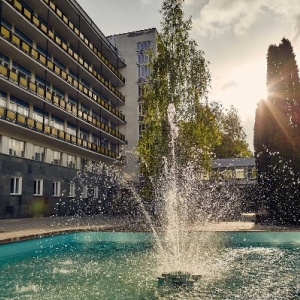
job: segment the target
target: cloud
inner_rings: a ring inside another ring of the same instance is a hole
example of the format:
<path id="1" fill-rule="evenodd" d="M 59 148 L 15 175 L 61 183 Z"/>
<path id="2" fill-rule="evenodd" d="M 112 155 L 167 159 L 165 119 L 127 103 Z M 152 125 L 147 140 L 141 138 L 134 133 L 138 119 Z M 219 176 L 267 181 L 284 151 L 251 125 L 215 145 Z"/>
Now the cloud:
<path id="1" fill-rule="evenodd" d="M 299 13 L 300 9 L 300 0 L 241 0 L 210 0 L 201 10 L 197 16 L 193 20 L 194 28 L 199 34 L 213 37 L 221 35 L 231 30 L 237 35 L 241 35 L 247 32 L 256 21 L 261 17 L 265 16 L 269 13 L 273 13 L 278 18 L 288 21 L 292 21 L 294 24 L 296 32 L 300 35 L 299 22 L 300 24 L 300 17 Z"/>
<path id="2" fill-rule="evenodd" d="M 153 0 L 141 0 L 141 4 L 144 5 L 150 5 L 152 1 Z"/>
<path id="3" fill-rule="evenodd" d="M 228 89 L 234 89 L 238 88 L 239 84 L 237 81 L 231 81 L 229 82 L 224 85 L 222 85 L 224 86 L 220 89 L 224 91 Z"/>

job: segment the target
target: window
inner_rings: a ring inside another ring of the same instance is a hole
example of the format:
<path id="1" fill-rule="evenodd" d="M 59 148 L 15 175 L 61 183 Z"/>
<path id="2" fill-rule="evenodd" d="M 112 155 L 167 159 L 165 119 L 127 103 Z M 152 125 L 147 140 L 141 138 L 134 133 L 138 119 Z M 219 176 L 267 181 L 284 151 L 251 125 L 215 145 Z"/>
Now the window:
<path id="1" fill-rule="evenodd" d="M 0 65 L 2 65 L 8 68 L 9 64 L 9 60 L 10 61 L 8 57 L 0 53 Z"/>
<path id="2" fill-rule="evenodd" d="M 104 125 L 109 125 L 109 123 L 108 119 L 102 116 L 101 119 L 102 123 L 106 124 Z"/>
<path id="3" fill-rule="evenodd" d="M 99 114 L 93 111 L 92 112 L 93 119 L 94 118 L 98 120 L 101 120 L 101 118 Z"/>
<path id="4" fill-rule="evenodd" d="M 28 116 L 29 104 L 19 99 L 12 96 L 11 95 L 10 100 L 9 108 L 23 115 Z"/>
<path id="5" fill-rule="evenodd" d="M 69 155 L 68 153 L 67 160 L 67 164 L 68 168 L 76 168 L 76 157 L 72 155 Z"/>
<path id="6" fill-rule="evenodd" d="M 139 116 L 144 116 L 143 107 L 143 103 L 139 103 L 138 105 L 139 109 Z"/>
<path id="7" fill-rule="evenodd" d="M 53 182 L 53 191 L 52 195 L 56 197 L 60 196 L 61 194 L 61 182 L 57 181 L 58 182 Z"/>
<path id="8" fill-rule="evenodd" d="M 41 179 L 34 179 L 34 190 L 33 195 L 38 196 L 44 195 L 43 194 L 43 180 Z"/>
<path id="9" fill-rule="evenodd" d="M 75 197 L 75 183 L 70 183 L 69 186 L 69 197 Z"/>
<path id="10" fill-rule="evenodd" d="M 244 179 L 245 177 L 245 173 L 244 169 L 235 169 L 236 180 L 237 179 Z"/>
<path id="11" fill-rule="evenodd" d="M 145 85 L 139 85 L 138 88 L 138 97 L 140 98 L 144 96 L 145 96 Z"/>
<path id="12" fill-rule="evenodd" d="M 68 122 L 67 125 L 67 133 L 71 134 L 72 135 L 76 136 L 76 126 Z"/>
<path id="13" fill-rule="evenodd" d="M 64 121 L 61 119 L 53 115 L 52 114 L 51 120 L 51 124 L 49 124 L 56 128 L 63 131 L 64 129 Z"/>
<path id="14" fill-rule="evenodd" d="M 137 59 L 137 63 L 140 64 L 147 64 L 149 61 L 149 56 L 143 52 L 142 52 L 138 54 Z"/>
<path id="15" fill-rule="evenodd" d="M 7 101 L 6 103 L 7 94 L 5 92 L 1 91 L 0 92 L 0 105 L 4 107 L 6 107 L 6 106 Z"/>
<path id="16" fill-rule="evenodd" d="M 12 67 L 21 75 L 26 78 L 27 77 L 31 78 L 31 71 L 28 69 L 22 66 L 14 61 L 12 63 Z"/>
<path id="17" fill-rule="evenodd" d="M 21 195 L 22 193 L 22 177 L 12 177 L 11 179 L 10 194 L 13 195 Z"/>
<path id="18" fill-rule="evenodd" d="M 15 156 L 24 157 L 25 149 L 25 143 L 22 141 L 17 140 L 10 138 L 9 141 L 9 154 Z"/>
<path id="19" fill-rule="evenodd" d="M 17 35 L 22 39 L 32 46 L 32 40 L 22 32 L 16 28 L 14 30 L 16 35 Z"/>
<path id="20" fill-rule="evenodd" d="M 92 135 L 92 141 L 95 145 L 100 146 L 101 142 L 100 138 L 94 135 Z"/>
<path id="21" fill-rule="evenodd" d="M 77 106 L 77 100 L 76 99 L 71 97 L 72 96 L 68 96 L 68 100 L 71 105 L 73 106 Z"/>
<path id="22" fill-rule="evenodd" d="M 88 198 L 88 186 L 83 186 L 82 197 L 83 198 Z"/>
<path id="23" fill-rule="evenodd" d="M 137 43 L 137 50 L 140 51 L 144 51 L 150 48 L 151 44 L 150 41 L 143 41 L 145 42 L 141 42 Z"/>
<path id="24" fill-rule="evenodd" d="M 89 108 L 86 106 L 82 104 L 81 105 L 81 110 L 86 113 L 89 114 Z"/>
<path id="25" fill-rule="evenodd" d="M 145 131 L 147 126 L 145 125 L 147 124 L 139 124 L 139 136 L 142 136 L 143 132 Z"/>
<path id="26" fill-rule="evenodd" d="M 81 158 L 81 170 L 87 171 L 88 172 L 92 172 L 93 170 L 93 162 L 91 160 L 87 159 Z"/>
<path id="27" fill-rule="evenodd" d="M 110 150 L 114 152 L 117 152 L 117 145 L 113 143 L 110 143 Z"/>
<path id="28" fill-rule="evenodd" d="M 45 148 L 37 145 L 34 145 L 34 154 L 33 159 L 37 161 L 43 162 L 44 161 L 45 153 Z"/>
<path id="29" fill-rule="evenodd" d="M 143 81 L 147 79 L 146 78 L 150 75 L 150 70 L 148 66 L 144 65 L 140 66 L 138 66 L 138 77 L 139 81 Z"/>
<path id="30" fill-rule="evenodd" d="M 97 199 L 99 198 L 99 190 L 98 186 L 94 186 L 93 189 L 94 198 Z"/>
<path id="31" fill-rule="evenodd" d="M 49 114 L 40 109 L 36 107 L 34 107 L 33 110 L 33 118 L 37 121 L 41 122 L 42 123 L 44 122 L 45 124 L 49 124 Z"/>
<path id="32" fill-rule="evenodd" d="M 80 138 L 86 141 L 89 141 L 89 132 L 86 131 L 82 129 L 80 131 Z"/>
<path id="33" fill-rule="evenodd" d="M 56 165 L 60 165 L 61 163 L 61 152 L 53 150 L 53 164 Z"/>

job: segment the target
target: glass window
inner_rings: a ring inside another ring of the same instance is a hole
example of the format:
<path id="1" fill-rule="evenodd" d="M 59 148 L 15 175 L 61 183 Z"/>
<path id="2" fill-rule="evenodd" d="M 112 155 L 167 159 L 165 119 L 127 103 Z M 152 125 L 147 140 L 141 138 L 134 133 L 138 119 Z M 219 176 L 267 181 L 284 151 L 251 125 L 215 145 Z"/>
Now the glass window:
<path id="1" fill-rule="evenodd" d="M 16 35 L 17 35 L 26 42 L 30 45 L 32 46 L 32 40 L 26 35 L 22 32 L 16 28 L 14 30 Z"/>
<path id="2" fill-rule="evenodd" d="M 9 154 L 15 156 L 24 157 L 25 151 L 25 143 L 22 141 L 21 141 L 14 139 L 10 138 L 9 141 Z"/>
<path id="3" fill-rule="evenodd" d="M 58 97 L 63 98 L 64 98 L 65 94 L 63 91 L 54 86 L 52 88 L 53 91 Z"/>
<path id="4" fill-rule="evenodd" d="M 53 191 L 52 195 L 56 197 L 60 196 L 61 194 L 61 182 L 59 181 L 55 181 L 57 182 L 53 182 Z"/>
<path id="5" fill-rule="evenodd" d="M 38 121 L 42 123 L 44 122 L 45 124 L 49 124 L 49 114 L 40 109 L 36 107 L 34 107 L 33 112 L 33 118 Z"/>
<path id="6" fill-rule="evenodd" d="M 66 66 L 59 61 L 54 58 L 53 61 L 56 65 L 60 67 L 61 69 L 66 70 Z"/>
<path id="7" fill-rule="evenodd" d="M 61 163 L 61 152 L 59 151 L 53 151 L 53 164 L 56 165 L 60 165 Z"/>
<path id="8" fill-rule="evenodd" d="M 1 91 L 0 92 L 0 104 L 1 106 L 6 107 L 7 101 L 6 103 L 7 94 L 5 92 Z"/>
<path id="9" fill-rule="evenodd" d="M 82 197 L 83 198 L 88 198 L 88 186 L 83 186 Z"/>
<path id="10" fill-rule="evenodd" d="M 108 119 L 102 116 L 101 120 L 103 124 L 104 123 L 105 125 L 109 125 L 109 123 Z"/>
<path id="11" fill-rule="evenodd" d="M 92 135 L 92 142 L 98 146 L 100 146 L 100 141 L 101 141 L 99 137 L 95 135 Z"/>
<path id="12" fill-rule="evenodd" d="M 72 155 L 69 155 L 68 153 L 67 158 L 67 164 L 68 168 L 76 168 L 76 157 Z"/>
<path id="13" fill-rule="evenodd" d="M 81 110 L 86 113 L 89 114 L 89 108 L 86 106 L 82 104 L 81 105 Z"/>
<path id="14" fill-rule="evenodd" d="M 39 196 L 43 195 L 43 180 L 41 179 L 34 179 L 34 190 L 33 195 Z"/>
<path id="15" fill-rule="evenodd" d="M 9 63 L 9 61 L 10 61 L 8 57 L 0 53 L 0 64 L 6 67 L 8 67 Z"/>
<path id="16" fill-rule="evenodd" d="M 143 107 L 143 103 L 139 103 L 138 108 L 139 106 L 139 116 L 144 116 Z"/>
<path id="17" fill-rule="evenodd" d="M 80 138 L 86 141 L 89 141 L 89 132 L 86 131 L 82 129 L 80 131 Z"/>
<path id="18" fill-rule="evenodd" d="M 77 106 L 77 100 L 76 99 L 69 96 L 68 97 L 68 101 L 69 101 L 71 105 Z"/>
<path id="19" fill-rule="evenodd" d="M 28 116 L 29 112 L 29 104 L 15 97 L 11 96 L 10 99 L 9 107 L 10 109 L 15 111 L 20 114 L 27 116 Z"/>
<path id="20" fill-rule="evenodd" d="M 139 136 L 141 136 L 146 129 L 146 124 L 139 124 Z"/>
<path id="21" fill-rule="evenodd" d="M 94 198 L 97 199 L 99 198 L 99 190 L 98 186 L 94 186 L 93 189 Z"/>
<path id="22" fill-rule="evenodd" d="M 97 113 L 93 111 L 92 112 L 93 119 L 94 118 L 98 120 L 100 120 L 101 119 L 100 114 Z"/>
<path id="23" fill-rule="evenodd" d="M 72 135 L 76 136 L 76 126 L 68 122 L 67 125 L 67 133 L 71 134 Z"/>
<path id="24" fill-rule="evenodd" d="M 69 186 L 69 197 L 75 197 L 75 183 L 70 183 Z"/>
<path id="25" fill-rule="evenodd" d="M 12 25 L 2 18 L 1 17 L 0 24 L 2 25 L 11 30 L 12 30 Z"/>
<path id="26" fill-rule="evenodd" d="M 10 194 L 15 195 L 21 195 L 22 193 L 22 177 L 12 177 L 11 179 Z"/>
<path id="27" fill-rule="evenodd" d="M 235 171 L 236 179 L 244 179 L 245 177 L 245 173 L 244 169 L 236 169 Z"/>
<path id="28" fill-rule="evenodd" d="M 45 157 L 45 148 L 41 146 L 37 145 L 34 145 L 34 154 L 33 159 L 37 161 L 43 162 Z"/>
<path id="29" fill-rule="evenodd" d="M 24 77 L 30 77 L 31 75 L 31 71 L 15 62 L 13 62 L 13 68 L 15 68 L 21 76 L 22 74 L 23 76 Z"/>
<path id="30" fill-rule="evenodd" d="M 50 125 L 60 130 L 64 130 L 64 121 L 61 119 L 52 115 L 51 118 L 51 123 Z"/>

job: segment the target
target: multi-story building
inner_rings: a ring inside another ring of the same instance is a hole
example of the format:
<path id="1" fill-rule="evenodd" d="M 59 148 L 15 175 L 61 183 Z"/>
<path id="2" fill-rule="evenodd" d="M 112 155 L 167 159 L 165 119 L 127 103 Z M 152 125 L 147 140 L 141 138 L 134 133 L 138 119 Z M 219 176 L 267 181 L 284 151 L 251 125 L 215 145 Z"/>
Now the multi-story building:
<path id="1" fill-rule="evenodd" d="M 138 157 L 135 152 L 138 141 L 145 129 L 145 125 L 143 121 L 144 116 L 143 111 L 143 88 L 150 73 L 149 62 L 149 50 L 155 55 L 157 51 L 157 46 L 156 42 L 158 34 L 157 30 L 154 28 L 148 29 L 110 36 L 108 37 L 112 44 L 117 48 L 119 53 L 126 60 L 126 68 L 120 70 L 121 74 L 126 78 L 126 85 L 120 88 L 120 92 L 127 97 L 126 105 L 123 108 L 123 112 L 126 116 L 125 134 L 127 142 L 125 154 L 126 154 L 126 165 L 124 165 L 124 173 L 126 181 L 137 183 L 143 179 L 139 171 Z"/>
<path id="2" fill-rule="evenodd" d="M 75 0 L 0 0 L 0 173 L 0 217 L 31 216 L 38 212 L 44 215 L 55 213 L 70 213 L 69 208 L 75 196 L 79 194 L 82 202 L 90 195 L 96 200 L 99 196 L 99 182 L 89 182 L 78 191 L 75 178 L 78 170 L 82 170 L 89 164 L 102 162 L 110 166 L 118 160 L 120 150 L 125 143 L 124 127 L 125 121 L 124 107 L 125 97 L 119 89 L 125 85 L 125 78 L 118 70 L 126 66 L 122 57 L 82 9 Z"/>

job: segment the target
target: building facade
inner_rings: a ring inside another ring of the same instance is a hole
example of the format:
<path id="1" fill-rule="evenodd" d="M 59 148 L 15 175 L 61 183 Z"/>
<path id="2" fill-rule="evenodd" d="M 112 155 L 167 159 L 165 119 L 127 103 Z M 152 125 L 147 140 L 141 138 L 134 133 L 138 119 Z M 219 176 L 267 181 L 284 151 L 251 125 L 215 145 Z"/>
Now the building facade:
<path id="1" fill-rule="evenodd" d="M 212 168 L 211 172 L 207 175 L 205 179 L 221 180 L 242 184 L 256 184 L 256 166 L 254 158 L 244 158 L 232 158 L 216 159 L 212 160 Z"/>
<path id="2" fill-rule="evenodd" d="M 43 215 L 71 213 L 68 208 L 74 198 L 79 196 L 83 204 L 91 196 L 97 203 L 100 193 L 102 177 L 105 173 L 98 163 L 108 166 L 117 163 L 122 148 L 125 143 L 125 116 L 124 111 L 125 97 L 124 92 L 125 78 L 119 70 L 125 67 L 125 62 L 115 48 L 74 0 L 0 0 L 0 163 L 0 217 L 19 217 L 32 216 L 36 213 Z M 78 171 L 88 169 L 94 173 L 96 164 L 100 179 L 91 180 L 79 188 L 76 181 Z"/>
<path id="3" fill-rule="evenodd" d="M 143 88 L 147 82 L 147 78 L 150 74 L 149 61 L 149 50 L 155 55 L 157 51 L 157 47 L 156 42 L 158 34 L 157 30 L 154 28 L 148 29 L 110 36 L 108 37 L 111 43 L 117 48 L 119 53 L 126 60 L 126 68 L 120 70 L 121 74 L 126 78 L 126 85 L 121 87 L 120 86 L 120 91 L 127 99 L 126 104 L 123 108 L 123 112 L 126 116 L 125 132 L 127 144 L 123 153 L 126 155 L 126 163 L 123 168 L 125 181 L 139 183 L 142 178 L 140 175 L 138 157 L 135 152 L 139 139 L 145 129 L 143 107 Z"/>

